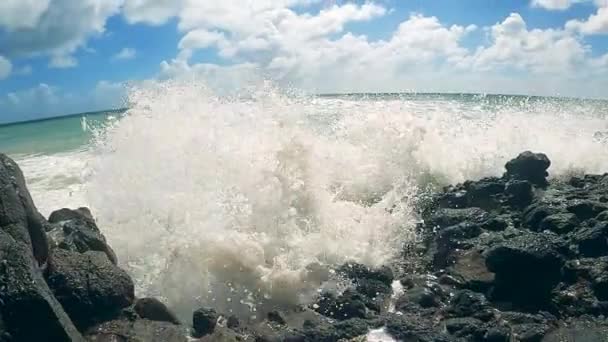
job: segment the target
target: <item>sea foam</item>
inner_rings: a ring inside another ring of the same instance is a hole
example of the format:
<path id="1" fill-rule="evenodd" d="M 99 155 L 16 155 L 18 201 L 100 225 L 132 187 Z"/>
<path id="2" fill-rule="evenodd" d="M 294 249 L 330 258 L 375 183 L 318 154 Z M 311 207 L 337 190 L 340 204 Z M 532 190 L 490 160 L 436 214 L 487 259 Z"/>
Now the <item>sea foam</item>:
<path id="1" fill-rule="evenodd" d="M 223 312 L 254 318 L 267 308 L 285 308 L 312 301 L 320 288 L 335 286 L 332 268 L 349 260 L 372 266 L 390 264 L 398 267 L 403 245 L 416 240 L 416 199 L 430 188 L 502 173 L 505 162 L 525 149 L 548 153 L 553 177 L 574 172 L 601 173 L 608 169 L 608 152 L 602 137 L 607 128 L 602 107 L 591 102 L 547 99 L 533 100 L 524 97 L 392 96 L 317 97 L 288 94 L 265 84 L 239 96 L 218 96 L 201 83 L 149 83 L 130 92 L 130 108 L 125 116 L 99 131 L 93 148 L 80 158 L 88 161 L 75 195 L 91 208 L 123 265 L 135 279 L 139 296 L 161 296 L 186 319 L 200 305 L 212 306 Z M 45 197 L 44 188 L 33 186 L 35 198 Z M 51 210 L 52 201 L 42 200 L 44 213 Z"/>

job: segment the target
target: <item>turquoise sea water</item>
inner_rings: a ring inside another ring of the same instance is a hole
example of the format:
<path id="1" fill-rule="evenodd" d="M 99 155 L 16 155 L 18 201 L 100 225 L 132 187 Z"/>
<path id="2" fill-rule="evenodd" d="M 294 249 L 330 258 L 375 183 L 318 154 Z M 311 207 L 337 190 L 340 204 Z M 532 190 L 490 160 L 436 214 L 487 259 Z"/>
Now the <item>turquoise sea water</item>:
<path id="1" fill-rule="evenodd" d="M 556 113 L 563 113 L 568 112 L 574 114 L 602 116 L 608 112 L 608 101 L 511 95 L 457 94 L 342 94 L 340 95 L 321 95 L 319 99 L 325 99 L 367 102 L 399 101 L 419 104 L 421 108 L 427 108 L 430 114 L 439 111 L 447 107 L 460 107 L 463 112 L 470 110 L 472 115 L 477 115 L 480 110 L 484 111 L 490 114 L 508 109 L 524 112 L 533 111 L 540 107 Z M 12 155 L 22 155 L 41 154 L 48 155 L 86 148 L 92 136 L 92 128 L 99 128 L 110 118 L 120 117 L 126 110 L 113 110 L 100 112 L 86 113 L 46 119 L 38 121 L 0 125 L 0 151 Z"/>
<path id="2" fill-rule="evenodd" d="M 100 126 L 110 117 L 116 117 L 124 111 L 105 111 L 99 112 L 79 114 L 30 122 L 0 125 L 0 151 L 10 155 L 52 154 L 69 151 L 81 148 L 87 145 L 91 137 L 92 132 L 91 128 Z"/>

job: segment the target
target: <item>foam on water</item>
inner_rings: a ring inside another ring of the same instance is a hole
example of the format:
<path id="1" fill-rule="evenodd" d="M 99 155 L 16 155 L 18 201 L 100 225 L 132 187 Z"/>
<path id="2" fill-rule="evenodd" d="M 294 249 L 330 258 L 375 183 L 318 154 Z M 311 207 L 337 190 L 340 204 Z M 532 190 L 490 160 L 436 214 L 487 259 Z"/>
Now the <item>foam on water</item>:
<path id="1" fill-rule="evenodd" d="M 502 173 L 504 163 L 523 150 L 543 151 L 551 158 L 553 176 L 578 171 L 602 173 L 608 170 L 608 151 L 601 137 L 607 126 L 604 116 L 593 104 L 578 102 L 513 100 L 490 105 L 484 97 L 465 101 L 445 97 L 413 98 L 324 98 L 284 95 L 269 86 L 261 86 L 257 92 L 229 99 L 216 96 L 201 84 L 160 83 L 131 91 L 128 115 L 100 132 L 94 150 L 74 157 L 90 160 L 86 172 L 78 177 L 85 187 L 77 191 L 84 204 L 90 206 L 119 258 L 136 280 L 138 295 L 162 296 L 186 318 L 199 305 L 208 305 L 249 318 L 270 307 L 287 307 L 310 300 L 332 275 L 328 270 L 350 259 L 372 266 L 395 262 L 404 244 L 414 238 L 416 196 L 427 188 Z M 45 212 L 66 205 L 53 195 L 33 186 L 34 197 Z"/>

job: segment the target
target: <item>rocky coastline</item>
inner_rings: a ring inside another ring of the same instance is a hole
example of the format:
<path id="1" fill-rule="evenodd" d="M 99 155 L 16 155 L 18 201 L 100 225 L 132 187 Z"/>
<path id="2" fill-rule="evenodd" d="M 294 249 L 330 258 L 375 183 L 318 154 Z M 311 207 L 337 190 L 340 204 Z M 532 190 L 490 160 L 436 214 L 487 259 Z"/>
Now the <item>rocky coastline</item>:
<path id="1" fill-rule="evenodd" d="M 32 341 L 365 341 L 369 332 L 378 329 L 397 341 L 470 341 L 507 342 L 608 341 L 608 175 L 588 175 L 547 179 L 551 163 L 543 153 L 524 152 L 506 164 L 504 175 L 449 186 L 419 202 L 419 241 L 404 247 L 402 262 L 376 269 L 353 263 L 339 266 L 335 272 L 352 283 L 352 287 L 339 294 L 322 293 L 314 304 L 289 312 L 278 310 L 268 312 L 264 319 L 251 324 L 209 308 L 201 308 L 193 313 L 191 322 L 182 322 L 157 298 L 136 298 L 132 279 L 119 265 L 117 258 L 88 208 L 60 209 L 46 218 L 39 213 L 27 189 L 24 177 L 17 164 L 7 156 L 0 154 L 0 342 Z"/>

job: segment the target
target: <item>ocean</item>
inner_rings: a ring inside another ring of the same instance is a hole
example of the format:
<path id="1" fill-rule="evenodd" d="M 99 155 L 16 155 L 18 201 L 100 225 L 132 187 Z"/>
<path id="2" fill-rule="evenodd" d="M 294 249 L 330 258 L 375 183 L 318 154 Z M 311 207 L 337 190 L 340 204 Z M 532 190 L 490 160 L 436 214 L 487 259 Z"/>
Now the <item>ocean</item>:
<path id="1" fill-rule="evenodd" d="M 427 192 L 445 185 L 488 176 L 501 176 L 505 162 L 525 150 L 546 153 L 552 161 L 552 178 L 579 172 L 600 173 L 608 172 L 608 105 L 607 101 L 497 95 L 441 94 L 366 94 L 307 96 L 263 88 L 244 97 L 218 97 L 204 87 L 172 84 L 132 91 L 127 112 L 98 112 L 33 122 L 0 126 L 0 150 L 14 158 L 22 167 L 35 202 L 44 215 L 63 207 L 89 206 L 124 267 L 135 279 L 138 295 L 160 296 L 186 318 L 201 304 L 253 318 L 262 308 L 291 306 L 311 301 L 321 288 L 345 286 L 332 278 L 331 267 L 352 260 L 372 266 L 390 264 L 396 267 L 404 244 L 416 242 L 416 203 Z"/>

